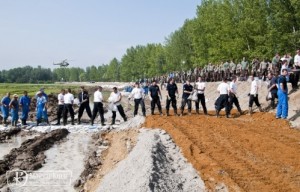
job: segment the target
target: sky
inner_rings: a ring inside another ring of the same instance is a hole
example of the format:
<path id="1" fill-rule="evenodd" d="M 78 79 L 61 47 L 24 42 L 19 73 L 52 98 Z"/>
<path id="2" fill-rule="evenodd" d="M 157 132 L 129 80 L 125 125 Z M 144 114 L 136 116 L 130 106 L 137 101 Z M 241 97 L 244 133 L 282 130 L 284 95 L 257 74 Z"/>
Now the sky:
<path id="1" fill-rule="evenodd" d="M 166 38 L 173 32 L 181 27 L 186 19 L 191 19 L 196 17 L 196 13 L 197 5 L 201 5 L 201 0 L 88 0 L 0 0 L 0 70 L 7 69 L 29 65 L 35 67 L 39 65 L 46 68 L 55 68 L 52 62 L 59 62 L 64 59 L 68 59 L 71 67 L 79 67 L 83 68 L 93 65 L 98 66 L 103 64 L 107 64 L 114 58 L 121 60 L 122 56 L 126 53 L 126 49 L 138 45 L 145 45 L 148 43 L 164 43 Z"/>

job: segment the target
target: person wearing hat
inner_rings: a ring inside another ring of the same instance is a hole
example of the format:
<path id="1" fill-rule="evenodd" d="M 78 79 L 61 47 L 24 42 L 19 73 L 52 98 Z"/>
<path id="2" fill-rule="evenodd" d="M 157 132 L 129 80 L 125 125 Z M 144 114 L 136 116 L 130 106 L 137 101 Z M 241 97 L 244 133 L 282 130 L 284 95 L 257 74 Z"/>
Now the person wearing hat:
<path id="1" fill-rule="evenodd" d="M 46 121 L 48 125 L 49 124 L 48 115 L 47 117 L 47 112 L 45 114 L 45 111 L 47 111 L 47 99 L 46 98 L 41 91 L 38 91 L 36 95 L 37 95 L 36 100 L 36 112 L 37 110 L 36 116 L 37 122 L 37 126 L 41 123 L 42 117 L 43 117 L 45 121 Z"/>
<path id="2" fill-rule="evenodd" d="M 11 117 L 12 115 L 11 125 L 16 127 L 17 126 L 18 118 L 19 118 L 18 115 L 19 107 L 18 96 L 19 95 L 15 94 L 14 93 L 13 98 L 10 102 L 9 105 L 10 110 L 11 108 Z"/>
<path id="3" fill-rule="evenodd" d="M 227 82 L 227 78 L 225 77 L 223 77 L 221 84 L 220 83 L 217 89 L 220 95 L 216 101 L 215 104 L 216 116 L 219 117 L 219 113 L 221 110 L 221 109 L 225 107 L 226 117 L 229 118 L 230 114 L 230 109 L 228 99 L 229 101 L 229 86 Z"/>
<path id="4" fill-rule="evenodd" d="M 11 100 L 10 98 L 10 94 L 9 91 L 6 95 L 6 96 L 3 97 L 1 101 L 1 109 L 4 121 L 4 125 L 7 125 L 7 119 L 9 115 L 9 104 Z"/>
<path id="5" fill-rule="evenodd" d="M 135 87 L 132 91 L 128 98 L 128 99 L 133 98 L 134 98 L 134 104 L 135 102 L 134 109 L 134 116 L 136 116 L 138 112 L 138 108 L 140 104 L 142 108 L 143 117 L 144 116 L 146 116 L 146 112 L 144 100 L 145 94 L 144 89 L 140 87 L 139 81 L 135 83 Z"/>
<path id="6" fill-rule="evenodd" d="M 103 123 L 105 122 L 104 115 L 103 103 L 101 102 L 103 102 L 102 87 L 100 86 L 98 86 L 97 89 L 94 94 L 94 105 L 92 118 L 91 123 L 92 126 L 93 124 L 98 112 L 99 112 L 99 113 L 101 120 L 101 124 L 102 126 L 106 125 Z"/>
<path id="7" fill-rule="evenodd" d="M 22 109 L 22 114 L 21 118 L 22 122 L 22 125 L 27 125 L 26 120 L 27 122 L 28 115 L 30 108 L 31 99 L 28 96 L 28 95 L 27 91 L 24 91 L 24 93 L 22 97 L 20 97 L 20 99 L 19 104 Z"/>
<path id="8" fill-rule="evenodd" d="M 108 100 L 110 101 L 108 102 L 114 103 L 112 104 L 116 106 L 116 109 L 115 111 L 115 109 L 112 110 L 112 121 L 111 125 L 114 125 L 115 124 L 116 116 L 116 111 L 117 110 L 118 110 L 120 114 L 124 120 L 125 121 L 127 121 L 127 117 L 126 116 L 123 108 L 120 102 L 121 102 L 122 96 L 122 94 L 118 91 L 117 87 L 113 87 L 113 91 L 110 95 L 110 96 Z"/>
<path id="9" fill-rule="evenodd" d="M 92 119 L 92 115 L 91 110 L 89 104 L 89 96 L 88 92 L 84 89 L 84 86 L 81 86 L 81 91 L 78 95 L 78 97 L 80 104 L 78 114 L 78 124 L 79 124 L 82 122 L 80 121 L 84 110 L 86 110 L 87 113 L 90 118 L 91 119 Z"/>

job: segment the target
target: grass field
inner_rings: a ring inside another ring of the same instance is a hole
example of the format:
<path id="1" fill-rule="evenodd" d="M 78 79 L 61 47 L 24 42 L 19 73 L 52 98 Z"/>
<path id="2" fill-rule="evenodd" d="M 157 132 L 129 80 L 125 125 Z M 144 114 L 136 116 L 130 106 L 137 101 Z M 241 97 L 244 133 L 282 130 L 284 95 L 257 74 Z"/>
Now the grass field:
<path id="1" fill-rule="evenodd" d="M 71 88 L 72 92 L 73 93 L 75 97 L 77 97 L 77 93 L 79 93 L 80 89 L 79 85 L 61 84 L 26 84 L 6 83 L 0 83 L 0 100 L 7 92 L 11 92 L 11 96 L 14 94 L 18 94 L 19 96 L 23 95 L 23 91 L 27 91 L 30 97 L 34 97 L 36 94 L 40 89 L 40 88 L 44 88 L 45 93 L 49 94 L 53 93 L 58 94 L 62 88 L 63 89 Z M 103 90 L 103 94 L 105 101 L 109 96 L 110 92 L 104 91 Z M 92 96 L 93 95 L 93 91 L 88 93 Z M 89 98 L 92 99 L 92 98 L 93 97 Z"/>
<path id="2" fill-rule="evenodd" d="M 6 83 L 0 83 L 0 98 L 1 98 L 8 92 L 10 92 L 12 94 L 10 95 L 17 94 L 20 96 L 24 94 L 22 93 L 25 91 L 27 91 L 29 96 L 31 97 L 35 95 L 40 89 L 41 88 L 45 88 L 45 93 L 49 94 L 52 93 L 59 93 L 62 88 L 71 88 L 72 90 L 79 91 L 79 87 L 77 85 L 73 85 L 55 84 L 24 84 Z"/>

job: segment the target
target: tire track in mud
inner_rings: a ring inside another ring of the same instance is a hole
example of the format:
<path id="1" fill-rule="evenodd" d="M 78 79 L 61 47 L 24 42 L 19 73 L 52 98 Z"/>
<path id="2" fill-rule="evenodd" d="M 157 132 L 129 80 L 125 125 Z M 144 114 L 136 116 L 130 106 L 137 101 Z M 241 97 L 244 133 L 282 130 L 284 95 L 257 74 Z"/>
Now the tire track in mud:
<path id="1" fill-rule="evenodd" d="M 299 161 L 300 155 L 300 151 L 299 147 L 300 141 L 300 132 L 294 129 L 290 129 L 288 122 L 283 120 L 275 120 L 274 115 L 269 113 L 256 113 L 251 116 L 244 115 L 237 118 L 218 118 L 210 116 L 197 115 L 178 117 L 172 116 L 168 117 L 152 116 L 148 116 L 145 123 L 144 127 L 160 128 L 165 129 L 172 137 L 178 146 L 180 146 L 185 156 L 200 173 L 209 190 L 215 190 L 220 183 L 224 183 L 230 191 L 299 191 L 300 185 L 300 165 Z"/>

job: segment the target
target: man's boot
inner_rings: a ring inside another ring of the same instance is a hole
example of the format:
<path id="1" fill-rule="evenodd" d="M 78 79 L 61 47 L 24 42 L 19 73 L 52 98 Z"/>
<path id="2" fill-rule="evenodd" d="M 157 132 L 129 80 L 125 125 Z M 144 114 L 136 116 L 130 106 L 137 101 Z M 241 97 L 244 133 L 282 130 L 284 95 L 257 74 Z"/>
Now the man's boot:
<path id="1" fill-rule="evenodd" d="M 180 116 L 183 116 L 183 110 L 181 110 Z M 177 114 L 177 113 L 176 112 L 176 114 Z"/>
<path id="2" fill-rule="evenodd" d="M 200 114 L 199 111 L 199 109 L 196 109 L 196 114 Z"/>
<path id="3" fill-rule="evenodd" d="M 4 125 L 7 126 L 7 120 L 8 119 L 4 118 Z"/>
<path id="4" fill-rule="evenodd" d="M 162 110 L 160 110 L 160 116 L 163 116 Z"/>
<path id="5" fill-rule="evenodd" d="M 154 111 L 151 111 L 151 115 L 154 115 Z"/>
<path id="6" fill-rule="evenodd" d="M 239 110 L 240 115 L 243 115 L 243 113 L 240 107 L 238 107 L 238 112 Z"/>
<path id="7" fill-rule="evenodd" d="M 82 124 L 81 123 L 81 121 L 79 117 L 78 119 L 78 125 Z"/>
<path id="8" fill-rule="evenodd" d="M 23 119 L 20 121 L 23 123 L 21 123 L 24 127 L 25 123 Z"/>
<path id="9" fill-rule="evenodd" d="M 115 123 L 115 118 L 112 118 L 111 126 L 112 125 L 116 124 Z M 126 120 L 127 120 L 127 119 L 126 118 Z"/>
<path id="10" fill-rule="evenodd" d="M 25 118 L 24 123 L 24 125 L 27 125 L 26 120 Z"/>
<path id="11" fill-rule="evenodd" d="M 188 115 L 191 115 L 191 110 L 188 110 Z"/>
<path id="12" fill-rule="evenodd" d="M 123 118 L 125 122 L 127 121 L 127 117 L 126 116 Z"/>
<path id="13" fill-rule="evenodd" d="M 219 115 L 219 110 L 216 109 L 216 116 L 218 119 Z"/>
<path id="14" fill-rule="evenodd" d="M 261 106 L 260 105 L 259 110 L 260 112 L 264 112 Z"/>
<path id="15" fill-rule="evenodd" d="M 36 126 L 39 126 L 40 120 L 37 120 L 37 122 Z"/>
<path id="16" fill-rule="evenodd" d="M 252 115 L 253 113 L 252 107 L 249 107 L 249 115 Z"/>
<path id="17" fill-rule="evenodd" d="M 169 110 L 167 110 L 166 113 L 167 116 L 169 116 Z"/>

